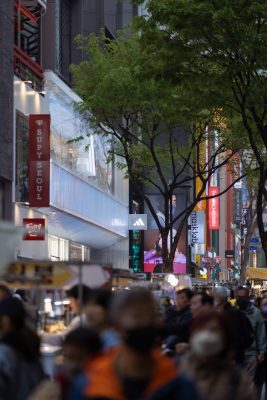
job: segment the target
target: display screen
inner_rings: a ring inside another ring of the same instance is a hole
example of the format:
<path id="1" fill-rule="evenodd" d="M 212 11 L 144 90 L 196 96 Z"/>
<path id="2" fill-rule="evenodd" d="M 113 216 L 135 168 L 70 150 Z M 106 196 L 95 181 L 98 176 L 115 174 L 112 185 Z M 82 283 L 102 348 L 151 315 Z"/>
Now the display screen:
<path id="1" fill-rule="evenodd" d="M 145 206 L 145 212 L 148 216 L 148 228 L 144 233 L 144 272 L 161 272 L 162 262 L 162 241 L 160 233 L 156 223 L 146 204 Z M 184 227 L 182 234 L 179 240 L 175 255 L 173 266 L 173 273 L 186 273 L 186 227 Z M 172 196 L 172 201 L 169 206 L 170 208 L 173 220 L 186 208 L 186 194 L 178 194 Z M 165 225 L 164 206 L 164 200 L 162 195 L 149 195 L 149 198 L 153 205 L 153 207 L 162 225 Z M 172 234 L 169 234 L 168 243 L 169 247 L 174 237 L 181 222 L 181 217 L 174 224 Z"/>

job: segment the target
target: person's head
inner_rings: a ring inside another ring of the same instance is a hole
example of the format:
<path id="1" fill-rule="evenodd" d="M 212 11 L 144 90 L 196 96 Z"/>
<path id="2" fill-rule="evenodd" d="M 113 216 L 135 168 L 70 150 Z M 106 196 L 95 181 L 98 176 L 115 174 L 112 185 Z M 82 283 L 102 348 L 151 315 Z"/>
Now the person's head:
<path id="1" fill-rule="evenodd" d="M 97 289 L 92 289 L 90 295 L 87 300 L 86 304 L 84 308 L 84 311 L 86 315 L 89 326 L 93 329 L 100 333 L 106 329 L 109 325 L 109 317 L 108 313 L 112 297 L 112 293 L 111 290 L 104 288 L 99 288 Z"/>
<path id="2" fill-rule="evenodd" d="M 96 355 L 101 352 L 101 341 L 97 333 L 90 329 L 83 327 L 81 327 L 72 331 L 66 336 L 63 347 L 64 364 L 66 372 L 67 372 L 71 375 L 81 371 L 85 365 L 85 363 Z"/>
<path id="3" fill-rule="evenodd" d="M 193 296 L 193 294 L 192 290 L 188 288 L 185 288 L 178 291 L 177 292 L 176 303 L 176 307 L 178 311 L 184 310 L 186 308 L 190 306 L 190 303 Z"/>
<path id="4" fill-rule="evenodd" d="M 262 298 L 267 298 L 267 290 L 263 290 L 265 291 L 262 291 Z"/>
<path id="5" fill-rule="evenodd" d="M 194 294 L 191 300 L 191 310 L 193 318 L 197 317 L 200 313 L 205 312 L 212 310 L 213 306 L 213 298 L 207 294 L 203 292 L 204 293 L 200 292 Z"/>
<path id="6" fill-rule="evenodd" d="M 111 305 L 110 313 L 112 322 L 119 333 L 126 348 L 138 354 L 149 354 L 155 345 L 158 334 L 159 320 L 155 301 L 152 295 L 149 291 L 140 288 L 121 292 L 115 295 Z"/>
<path id="7" fill-rule="evenodd" d="M 4 300 L 6 298 L 11 296 L 11 292 L 9 288 L 5 285 L 4 284 L 0 284 L 0 301 Z"/>
<path id="8" fill-rule="evenodd" d="M 21 289 L 16 289 L 13 295 L 13 296 L 26 303 L 27 301 L 28 303 L 28 300 L 27 295 L 25 290 Z"/>
<path id="9" fill-rule="evenodd" d="M 85 285 L 76 285 L 69 289 L 66 293 L 66 294 L 70 302 L 71 309 L 73 313 L 78 314 L 81 308 L 86 304 L 87 300 L 90 295 L 91 291 L 91 289 Z M 80 293 L 81 295 L 81 304 L 79 304 L 80 302 Z"/>
<path id="10" fill-rule="evenodd" d="M 259 301 L 259 305 L 262 313 L 265 319 L 266 317 L 267 319 L 267 297 L 262 297 Z"/>
<path id="11" fill-rule="evenodd" d="M 238 306 L 241 310 L 246 310 L 249 304 L 249 289 L 245 287 L 238 287 L 236 293 L 236 302 Z"/>
<path id="12" fill-rule="evenodd" d="M 214 289 L 214 304 L 217 308 L 217 306 L 222 306 L 226 304 L 228 300 L 230 293 L 228 289 L 226 287 L 222 286 L 219 286 Z"/>
<path id="13" fill-rule="evenodd" d="M 18 299 L 11 297 L 7 297 L 0 302 L 0 339 L 14 332 L 18 334 L 24 328 L 26 317 L 26 313 L 22 302 Z"/>
<path id="14" fill-rule="evenodd" d="M 222 358 L 229 355 L 232 350 L 232 346 L 233 342 L 232 327 L 228 318 L 225 314 L 213 311 L 206 313 L 202 313 L 193 320 L 190 343 L 191 345 L 191 350 L 196 357 L 203 360 L 208 360 Z"/>
<path id="15" fill-rule="evenodd" d="M 172 206 L 175 207 L 177 202 L 177 200 L 176 195 L 172 195 Z"/>

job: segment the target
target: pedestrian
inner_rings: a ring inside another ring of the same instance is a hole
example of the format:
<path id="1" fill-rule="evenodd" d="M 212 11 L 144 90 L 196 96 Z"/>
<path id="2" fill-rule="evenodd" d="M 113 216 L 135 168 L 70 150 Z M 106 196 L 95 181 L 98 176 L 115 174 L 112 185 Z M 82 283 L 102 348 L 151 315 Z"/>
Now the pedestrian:
<path id="1" fill-rule="evenodd" d="M 263 386 L 265 383 L 265 395 L 264 399 L 267 400 L 267 350 L 265 353 L 263 362 L 259 363 L 258 363 L 256 371 L 255 380 L 256 388 L 257 386 L 258 399 L 261 399 L 262 389 L 263 391 Z M 267 298 L 266 296 L 260 299 L 259 300 L 259 304 L 262 314 L 264 321 L 266 334 L 267 332 Z"/>
<path id="2" fill-rule="evenodd" d="M 204 292 L 198 292 L 193 295 L 193 296 L 191 300 L 190 311 L 191 309 L 192 317 L 195 318 L 201 313 L 211 311 L 213 308 L 214 301 L 213 297 L 208 294 Z"/>
<path id="3" fill-rule="evenodd" d="M 68 327 L 65 333 L 71 332 L 70 331 L 82 326 L 86 326 L 87 322 L 86 317 L 84 313 L 84 307 L 88 299 L 91 292 L 91 290 L 88 286 L 84 285 L 75 285 L 70 289 L 66 292 L 67 298 L 68 298 L 70 302 L 70 306 L 71 310 L 74 315 L 74 317 Z"/>
<path id="4" fill-rule="evenodd" d="M 232 337 L 232 325 L 226 314 L 213 311 L 214 312 L 203 313 L 194 319 L 192 327 L 190 342 L 190 350 L 185 357 L 183 361 L 183 368 L 196 382 L 200 394 L 204 400 L 251 400 L 255 399 L 255 395 L 252 384 L 248 381 L 245 373 L 235 364 Z"/>
<path id="5" fill-rule="evenodd" d="M 101 339 L 103 351 L 105 351 L 117 346 L 120 345 L 120 340 L 119 336 L 112 326 L 111 322 L 109 318 L 109 310 L 110 304 L 112 300 L 112 294 L 111 290 L 104 288 L 98 288 L 92 290 L 87 300 L 84 310 L 87 319 L 87 323 L 89 327 L 95 330 L 99 335 Z"/>
<path id="6" fill-rule="evenodd" d="M 214 291 L 214 297 L 215 309 L 219 312 L 223 312 L 227 314 L 230 320 L 233 327 L 233 335 L 232 339 L 235 356 L 235 360 L 238 364 L 243 365 L 245 358 L 245 353 L 247 349 L 251 346 L 254 339 L 254 332 L 250 321 L 246 315 L 242 311 L 237 308 L 233 307 L 228 300 L 229 298 L 229 290 L 225 287 L 217 287 Z"/>
<path id="7" fill-rule="evenodd" d="M 12 297 L 8 297 L 0 302 L 0 400 L 26 400 L 33 391 L 45 377 L 40 363 L 39 356 L 40 344 L 39 339 L 36 333 L 28 328 L 26 324 L 26 314 L 22 301 Z"/>
<path id="8" fill-rule="evenodd" d="M 164 334 L 166 338 L 166 347 L 171 350 L 175 349 L 176 344 L 181 343 L 189 343 L 190 332 L 192 321 L 192 315 L 190 307 L 191 305 L 191 300 L 193 296 L 193 292 L 189 288 L 185 288 L 177 291 L 176 304 L 176 311 L 171 322 L 165 325 L 164 330 Z"/>
<path id="9" fill-rule="evenodd" d="M 250 303 L 249 298 L 249 289 L 245 287 L 239 287 L 236 292 L 237 305 L 239 308 L 249 320 L 254 332 L 252 343 L 245 351 L 245 363 L 247 370 L 249 376 L 252 382 L 254 380 L 258 363 L 264 362 L 264 357 L 266 350 L 266 335 L 264 319 L 263 319 L 261 311 L 254 305 Z"/>
<path id="10" fill-rule="evenodd" d="M 82 394 L 74 400 L 86 399 L 91 400 L 103 399 L 110 400 L 168 400 L 198 400 L 199 398 L 192 381 L 178 373 L 173 361 L 162 354 L 157 343 L 158 336 L 159 320 L 154 299 L 150 292 L 143 289 L 135 289 L 118 293 L 112 301 L 111 310 L 111 317 L 113 322 L 120 334 L 123 342 L 122 346 L 112 352 L 107 352 L 88 369 L 88 382 Z"/>
<path id="11" fill-rule="evenodd" d="M 214 302 L 213 297 L 208 294 L 204 292 L 196 292 L 198 293 L 194 293 L 191 302 L 190 311 L 191 309 L 192 317 L 193 319 L 197 317 L 200 313 L 206 312 L 210 312 L 213 308 L 213 304 Z M 176 354 L 180 355 L 180 356 L 184 354 L 189 350 L 190 346 L 188 342 L 184 343 L 180 342 L 176 344 L 175 348 Z"/>

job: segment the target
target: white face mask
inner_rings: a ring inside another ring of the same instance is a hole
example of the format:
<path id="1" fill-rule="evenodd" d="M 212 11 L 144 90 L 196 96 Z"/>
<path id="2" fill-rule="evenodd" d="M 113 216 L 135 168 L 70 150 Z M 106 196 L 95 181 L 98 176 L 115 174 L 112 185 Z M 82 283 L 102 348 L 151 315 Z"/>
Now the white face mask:
<path id="1" fill-rule="evenodd" d="M 201 357 L 211 357 L 216 355 L 220 353 L 223 349 L 224 345 L 222 336 L 218 333 L 215 333 L 208 330 L 204 330 L 202 331 L 197 333 L 192 336 L 191 341 L 191 347 L 194 354 Z"/>

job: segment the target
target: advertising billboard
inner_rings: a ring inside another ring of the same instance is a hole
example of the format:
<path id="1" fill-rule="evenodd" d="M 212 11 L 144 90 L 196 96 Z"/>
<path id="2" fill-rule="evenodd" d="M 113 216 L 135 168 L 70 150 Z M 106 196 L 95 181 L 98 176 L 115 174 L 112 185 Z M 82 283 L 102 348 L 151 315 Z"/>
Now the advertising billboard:
<path id="1" fill-rule="evenodd" d="M 218 230 L 219 228 L 219 197 L 215 197 L 208 200 L 209 206 L 209 229 L 212 230 Z M 209 187 L 209 194 L 208 192 L 209 197 L 218 195 L 219 193 L 219 187 Z"/>
<path id="2" fill-rule="evenodd" d="M 50 115 L 30 115 L 29 118 L 29 203 L 30 207 L 49 207 L 50 199 L 50 126 Z"/>
<path id="3" fill-rule="evenodd" d="M 147 206 L 145 206 L 145 212 L 147 215 L 147 229 L 144 233 L 144 272 L 159 272 L 163 262 L 162 257 L 162 241 L 160 233 L 155 221 Z M 177 247 L 173 265 L 173 272 L 184 274 L 186 273 L 186 247 L 187 243 L 186 234 L 186 226 L 185 226 L 179 241 Z M 169 208 L 172 210 L 172 217 L 173 221 L 186 207 L 186 194 L 178 194 L 172 196 L 172 201 Z M 164 204 L 163 197 L 159 195 L 149 195 L 149 198 L 153 206 L 162 225 L 165 225 Z M 170 247 L 171 238 L 173 239 L 179 226 L 181 219 L 178 219 L 173 226 L 172 236 L 171 234 L 168 241 Z"/>

